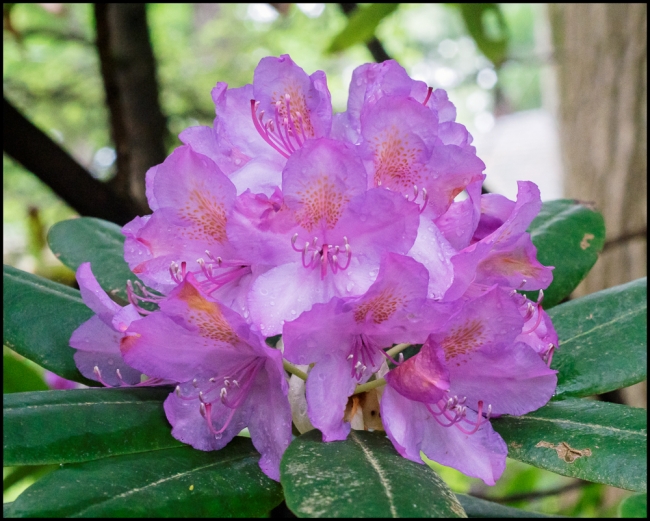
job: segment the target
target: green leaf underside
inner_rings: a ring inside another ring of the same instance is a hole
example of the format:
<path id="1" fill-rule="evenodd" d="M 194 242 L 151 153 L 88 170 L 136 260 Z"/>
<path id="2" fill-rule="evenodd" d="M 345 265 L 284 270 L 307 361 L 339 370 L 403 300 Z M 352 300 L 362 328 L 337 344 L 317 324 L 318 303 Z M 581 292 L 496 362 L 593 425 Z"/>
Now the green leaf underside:
<path id="1" fill-rule="evenodd" d="M 41 479 L 20 495 L 12 505 L 11 512 L 14 516 L 69 517 L 233 517 L 264 516 L 282 501 L 282 490 L 279 484 L 264 475 L 258 465 L 259 455 L 249 439 L 237 437 L 220 451 L 202 452 L 187 446 L 144 453 L 119 456 L 90 462 L 66 465 Z"/>
<path id="2" fill-rule="evenodd" d="M 552 403 L 534 412 L 520 417 L 505 416 L 491 420 L 493 428 L 503 437 L 507 444 L 509 457 L 564 475 L 635 491 L 645 492 L 647 485 L 647 419 L 645 410 L 621 405 L 582 399 L 568 399 Z"/>
<path id="3" fill-rule="evenodd" d="M 401 457 L 383 432 L 352 431 L 346 441 L 323 443 L 320 431 L 313 430 L 295 439 L 284 454 L 281 465 L 281 481 L 284 489 L 287 506 L 300 517 L 465 517 L 465 513 L 455 496 L 433 470 L 426 465 L 421 465 Z"/>
<path id="4" fill-rule="evenodd" d="M 91 262 L 91 268 L 101 287 L 110 295 L 119 299 L 124 303 L 128 302 L 126 287 L 126 280 L 135 281 L 139 279 L 132 273 L 124 259 L 124 237 L 119 226 L 113 223 L 95 218 L 84 217 L 56 223 L 50 230 L 47 239 L 52 252 L 67 266 L 75 271 L 83 262 Z"/>
<path id="5" fill-rule="evenodd" d="M 396 10 L 399 4 L 395 3 L 373 3 L 366 7 L 357 8 L 350 17 L 344 29 L 334 37 L 327 51 L 331 53 L 344 50 L 356 44 L 367 42 L 374 36 L 376 28 L 382 20 Z"/>
<path id="6" fill-rule="evenodd" d="M 46 391 L 48 388 L 40 374 L 34 368 L 29 366 L 24 360 L 20 360 L 11 354 L 3 353 L 3 393 L 9 393 L 35 391 Z"/>
<path id="7" fill-rule="evenodd" d="M 490 501 L 463 494 L 457 494 L 457 498 L 463 507 L 469 518 L 527 518 L 550 517 L 559 517 L 551 515 L 528 511 L 503 505 Z"/>
<path id="8" fill-rule="evenodd" d="M 74 289 L 22 271 L 3 264 L 3 341 L 6 346 L 43 367 L 67 379 L 98 387 L 98 383 L 83 377 L 76 367 L 73 357 L 75 350 L 69 346 L 69 340 L 74 330 L 94 314 L 83 302 L 79 291 Z"/>
<path id="9" fill-rule="evenodd" d="M 631 385 L 647 378 L 647 277 L 632 282 L 592 294 L 582 298 L 570 301 L 549 311 L 560 340 L 560 345 L 553 359 L 552 368 L 558 370 L 558 385 L 555 398 L 580 397 L 603 393 Z"/>
<path id="10" fill-rule="evenodd" d="M 180 446 L 180 442 L 171 437 L 171 427 L 165 417 L 163 402 L 171 391 L 171 387 L 153 388 L 94 389 L 16 393 L 3 396 L 3 460 L 5 466 L 82 462 L 118 455 L 150 451 Z"/>
<path id="11" fill-rule="evenodd" d="M 619 507 L 620 517 L 625 518 L 647 518 L 647 494 L 637 494 L 624 499 Z"/>
<path id="12" fill-rule="evenodd" d="M 537 258 L 543 265 L 554 266 L 552 283 L 544 292 L 544 308 L 549 309 L 568 297 L 594 265 L 605 243 L 605 227 L 602 215 L 579 201 L 563 199 L 543 203 L 541 211 L 528 228 L 533 243 L 537 249 Z M 525 292 L 529 298 L 536 300 L 538 292 Z"/>

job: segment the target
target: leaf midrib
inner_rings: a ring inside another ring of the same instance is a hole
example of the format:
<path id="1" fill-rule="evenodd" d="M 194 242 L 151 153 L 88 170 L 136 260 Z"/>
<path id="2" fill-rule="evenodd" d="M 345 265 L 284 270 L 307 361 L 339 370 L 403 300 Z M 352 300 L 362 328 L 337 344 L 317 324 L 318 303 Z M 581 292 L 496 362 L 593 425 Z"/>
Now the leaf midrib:
<path id="1" fill-rule="evenodd" d="M 84 303 L 79 292 L 79 297 L 75 294 L 68 294 L 66 285 L 62 287 L 66 289 L 52 288 L 46 285 L 39 284 L 35 281 L 20 277 L 19 275 L 10 273 L 5 271 L 4 276 L 10 279 L 14 282 L 26 286 L 31 286 L 41 291 L 52 294 L 56 296 L 72 300 L 78 303 Z M 69 287 L 69 290 L 74 292 L 75 290 Z"/>
<path id="2" fill-rule="evenodd" d="M 361 448 L 364 455 L 377 474 L 380 482 L 385 491 L 385 494 L 388 500 L 392 517 L 396 518 L 399 517 L 396 508 L 390 484 L 386 479 L 381 468 L 379 463 L 372 456 L 367 449 L 359 439 L 354 432 L 350 432 L 350 436 L 357 444 Z"/>
<path id="3" fill-rule="evenodd" d="M 70 513 L 67 515 L 83 516 L 84 513 L 100 505 L 109 503 L 115 500 L 117 500 L 148 488 L 168 481 L 174 479 L 186 476 L 199 471 L 212 467 L 251 457 L 251 453 L 247 455 L 240 455 L 209 464 L 202 467 L 197 467 L 187 471 L 181 472 L 149 484 L 142 487 L 129 490 L 116 496 L 93 503 L 90 507 L 75 513 Z"/>
<path id="4" fill-rule="evenodd" d="M 158 400 L 135 400 L 133 401 L 119 401 L 107 402 L 103 401 L 99 402 L 88 402 L 56 403 L 49 404 L 29 405 L 22 406 L 18 405 L 11 405 L 2 407 L 4 411 L 21 410 L 33 408 L 37 408 L 42 409 L 50 407 L 80 406 L 101 405 L 139 404 L 143 403 L 157 403 L 162 404 L 162 401 Z"/>
<path id="5" fill-rule="evenodd" d="M 566 424 L 589 428 L 596 430 L 605 430 L 612 431 L 612 435 L 615 433 L 621 433 L 630 436 L 635 436 L 647 439 L 647 432 L 641 431 L 632 431 L 620 429 L 613 427 L 596 424 L 584 423 L 567 420 L 562 420 L 549 418 L 525 416 L 520 417 L 512 417 L 519 421 L 541 421 L 566 425 Z"/>
<path id="6" fill-rule="evenodd" d="M 603 327 L 605 327 L 620 321 L 632 315 L 637 315 L 642 313 L 647 310 L 647 302 L 643 307 L 632 310 L 624 314 L 618 316 L 612 320 L 597 325 L 592 328 L 577 335 L 566 340 L 559 342 L 562 347 L 573 341 L 583 336 L 590 334 L 594 331 Z M 553 318 L 557 320 L 557 316 Z"/>

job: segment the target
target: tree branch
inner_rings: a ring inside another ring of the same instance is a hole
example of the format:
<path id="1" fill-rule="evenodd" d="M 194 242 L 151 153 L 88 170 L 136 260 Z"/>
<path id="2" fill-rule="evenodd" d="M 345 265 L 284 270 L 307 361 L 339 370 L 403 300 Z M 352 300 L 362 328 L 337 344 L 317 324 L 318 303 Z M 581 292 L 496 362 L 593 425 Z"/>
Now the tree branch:
<path id="1" fill-rule="evenodd" d="M 391 59 L 381 43 L 374 35 L 373 38 L 365 44 L 372 55 L 374 60 L 379 63 Z M 358 5 L 357 3 L 339 3 L 340 8 L 349 19 L 350 15 L 357 9 Z"/>
<path id="2" fill-rule="evenodd" d="M 107 185 L 93 178 L 89 172 L 80 165 L 48 136 L 30 122 L 3 96 L 3 151 L 33 173 L 69 205 L 82 215 L 100 218 L 120 224 L 125 224 L 137 215 L 137 211 L 113 193 Z"/>
<path id="3" fill-rule="evenodd" d="M 149 38 L 145 4 L 95 3 L 94 7 L 97 35 L 97 45 L 106 95 L 106 101 L 110 114 L 111 133 L 117 154 L 117 174 L 109 183 L 120 196 L 133 200 L 141 213 L 148 213 L 144 183 L 146 171 L 151 167 L 164 161 L 166 154 L 164 142 L 167 132 L 166 121 L 159 104 L 159 94 L 156 76 L 156 64 Z"/>

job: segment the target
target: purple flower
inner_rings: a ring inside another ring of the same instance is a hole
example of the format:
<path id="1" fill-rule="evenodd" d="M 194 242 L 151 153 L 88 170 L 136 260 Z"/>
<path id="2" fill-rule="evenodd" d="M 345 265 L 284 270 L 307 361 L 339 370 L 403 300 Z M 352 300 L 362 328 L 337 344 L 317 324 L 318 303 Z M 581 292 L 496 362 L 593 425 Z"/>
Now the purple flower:
<path id="1" fill-rule="evenodd" d="M 143 218 L 137 218 L 122 229 L 125 236 L 125 258 L 133 272 L 153 288 L 166 293 L 175 287 L 184 270 L 193 273 L 204 282 L 206 290 L 217 295 L 231 306 L 244 307 L 246 291 L 252 271 L 250 263 L 238 257 L 238 253 L 228 239 L 227 226 L 236 198 L 236 188 L 211 159 L 194 151 L 190 146 L 183 146 L 176 149 L 162 164 L 150 169 L 147 175 L 147 192 L 149 203 L 154 213 Z M 208 263 L 203 259 L 208 255 Z"/>
<path id="2" fill-rule="evenodd" d="M 157 377 L 182 382 L 166 400 L 164 406 L 174 437 L 200 450 L 219 450 L 244 428 L 248 426 L 254 446 L 261 453 L 260 468 L 274 480 L 279 480 L 279 465 L 282 454 L 291 440 L 291 414 L 287 396 L 288 390 L 280 351 L 267 347 L 261 337 L 251 329 L 240 315 L 212 299 L 204 291 L 190 272 L 167 297 L 159 302 L 160 310 L 132 324 L 121 344 L 121 353 L 130 365 Z"/>
<path id="3" fill-rule="evenodd" d="M 388 436 L 401 455 L 418 462 L 421 449 L 429 458 L 444 465 L 451 466 L 470 476 L 481 478 L 492 486 L 505 468 L 506 445 L 489 424 L 490 415 L 521 415 L 545 405 L 553 394 L 557 382 L 556 371 L 549 369 L 538 353 L 528 345 L 517 340 L 525 324 L 515 299 L 507 292 L 495 286 L 480 296 L 466 302 L 462 308 L 429 336 L 419 353 L 385 375 L 388 384 L 382 396 L 381 413 Z"/>
<path id="4" fill-rule="evenodd" d="M 450 314 L 452 306 L 442 304 L 433 309 L 425 302 L 428 280 L 427 269 L 409 257 L 389 253 L 383 258 L 377 279 L 363 296 L 356 298 L 334 298 L 325 304 L 317 304 L 294 321 L 285 323 L 283 330 L 284 354 L 289 361 L 299 364 L 315 363 L 305 384 L 309 418 L 314 426 L 322 431 L 324 442 L 345 439 L 350 431 L 350 424 L 342 422 L 345 407 L 357 384 L 365 382 L 378 370 L 387 356 L 383 350 L 398 342 L 418 343 L 424 341 L 433 314 L 439 321 Z"/>
<path id="5" fill-rule="evenodd" d="M 77 382 L 66 379 L 50 371 L 46 370 L 43 375 L 44 380 L 46 384 L 50 389 L 57 390 L 66 390 L 73 389 L 86 388 L 86 386 Z"/>
<path id="6" fill-rule="evenodd" d="M 481 218 L 478 222 L 470 244 L 465 247 L 452 257 L 455 277 L 452 285 L 445 294 L 445 300 L 454 300 L 462 296 L 472 284 L 487 288 L 494 284 L 515 289 L 532 290 L 547 288 L 552 280 L 552 267 L 543 266 L 536 258 L 536 250 L 526 230 L 541 208 L 540 191 L 534 183 L 518 181 L 519 190 L 516 203 L 508 200 L 502 196 L 482 196 L 481 201 Z"/>
<path id="7" fill-rule="evenodd" d="M 309 76 L 285 54 L 278 58 L 268 57 L 261 60 L 255 71 L 253 84 L 234 89 L 227 89 L 227 84 L 219 82 L 212 92 L 217 114 L 213 127 L 192 127 L 182 132 L 179 137 L 185 143 L 209 157 L 230 177 L 240 193 L 248 189 L 270 195 L 276 186 L 281 185 L 281 171 L 288 157 L 310 139 L 329 136 L 332 117 L 331 101 L 325 75 L 321 70 Z"/>
<path id="8" fill-rule="evenodd" d="M 270 336 L 281 333 L 283 321 L 292 320 L 315 303 L 329 302 L 333 297 L 355 296 L 364 293 L 376 277 L 380 258 L 383 252 L 407 253 L 415 240 L 419 218 L 418 206 L 397 194 L 380 188 L 366 189 L 366 173 L 352 146 L 342 142 L 324 138 L 309 141 L 290 157 L 283 172 L 283 186 L 284 202 L 294 221 L 295 227 L 290 235 L 278 235 L 286 251 L 294 250 L 294 262 L 282 264 L 259 276 L 255 281 L 248 296 L 250 311 L 255 323 L 265 335 Z"/>
<path id="9" fill-rule="evenodd" d="M 77 350 L 74 357 L 78 370 L 87 378 L 98 381 L 107 386 L 135 385 L 140 383 L 142 374 L 125 363 L 120 353 L 120 342 L 130 324 L 142 318 L 132 304 L 123 307 L 113 301 L 100 286 L 92 273 L 90 263 L 86 262 L 80 265 L 76 272 L 76 276 L 84 303 L 96 314 L 74 331 L 70 339 L 70 346 Z"/>

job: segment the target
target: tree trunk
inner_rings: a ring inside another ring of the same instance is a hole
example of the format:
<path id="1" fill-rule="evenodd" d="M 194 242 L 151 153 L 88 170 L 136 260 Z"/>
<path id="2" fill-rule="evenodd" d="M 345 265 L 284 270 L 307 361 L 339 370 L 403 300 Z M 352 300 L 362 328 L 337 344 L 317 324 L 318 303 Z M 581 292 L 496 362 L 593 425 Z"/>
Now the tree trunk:
<path id="1" fill-rule="evenodd" d="M 565 193 L 567 197 L 593 202 L 604 215 L 607 232 L 605 249 L 591 272 L 575 292 L 575 296 L 584 295 L 646 276 L 647 222 L 647 80 L 646 76 L 647 36 L 647 4 L 550 4 L 549 11 L 555 50 L 558 83 L 560 139 L 565 169 Z M 646 402 L 645 396 L 626 394 L 626 402 L 643 407 Z"/>
<path id="2" fill-rule="evenodd" d="M 164 161 L 166 155 L 164 140 L 167 131 L 165 118 L 160 108 L 155 60 L 149 38 L 145 4 L 109 4 L 94 4 L 97 30 L 97 46 L 110 116 L 111 132 L 117 155 L 117 175 L 110 183 L 113 189 L 120 195 L 133 201 L 137 206 L 140 214 L 149 212 L 146 201 L 144 180 L 146 171 L 151 167 Z"/>

